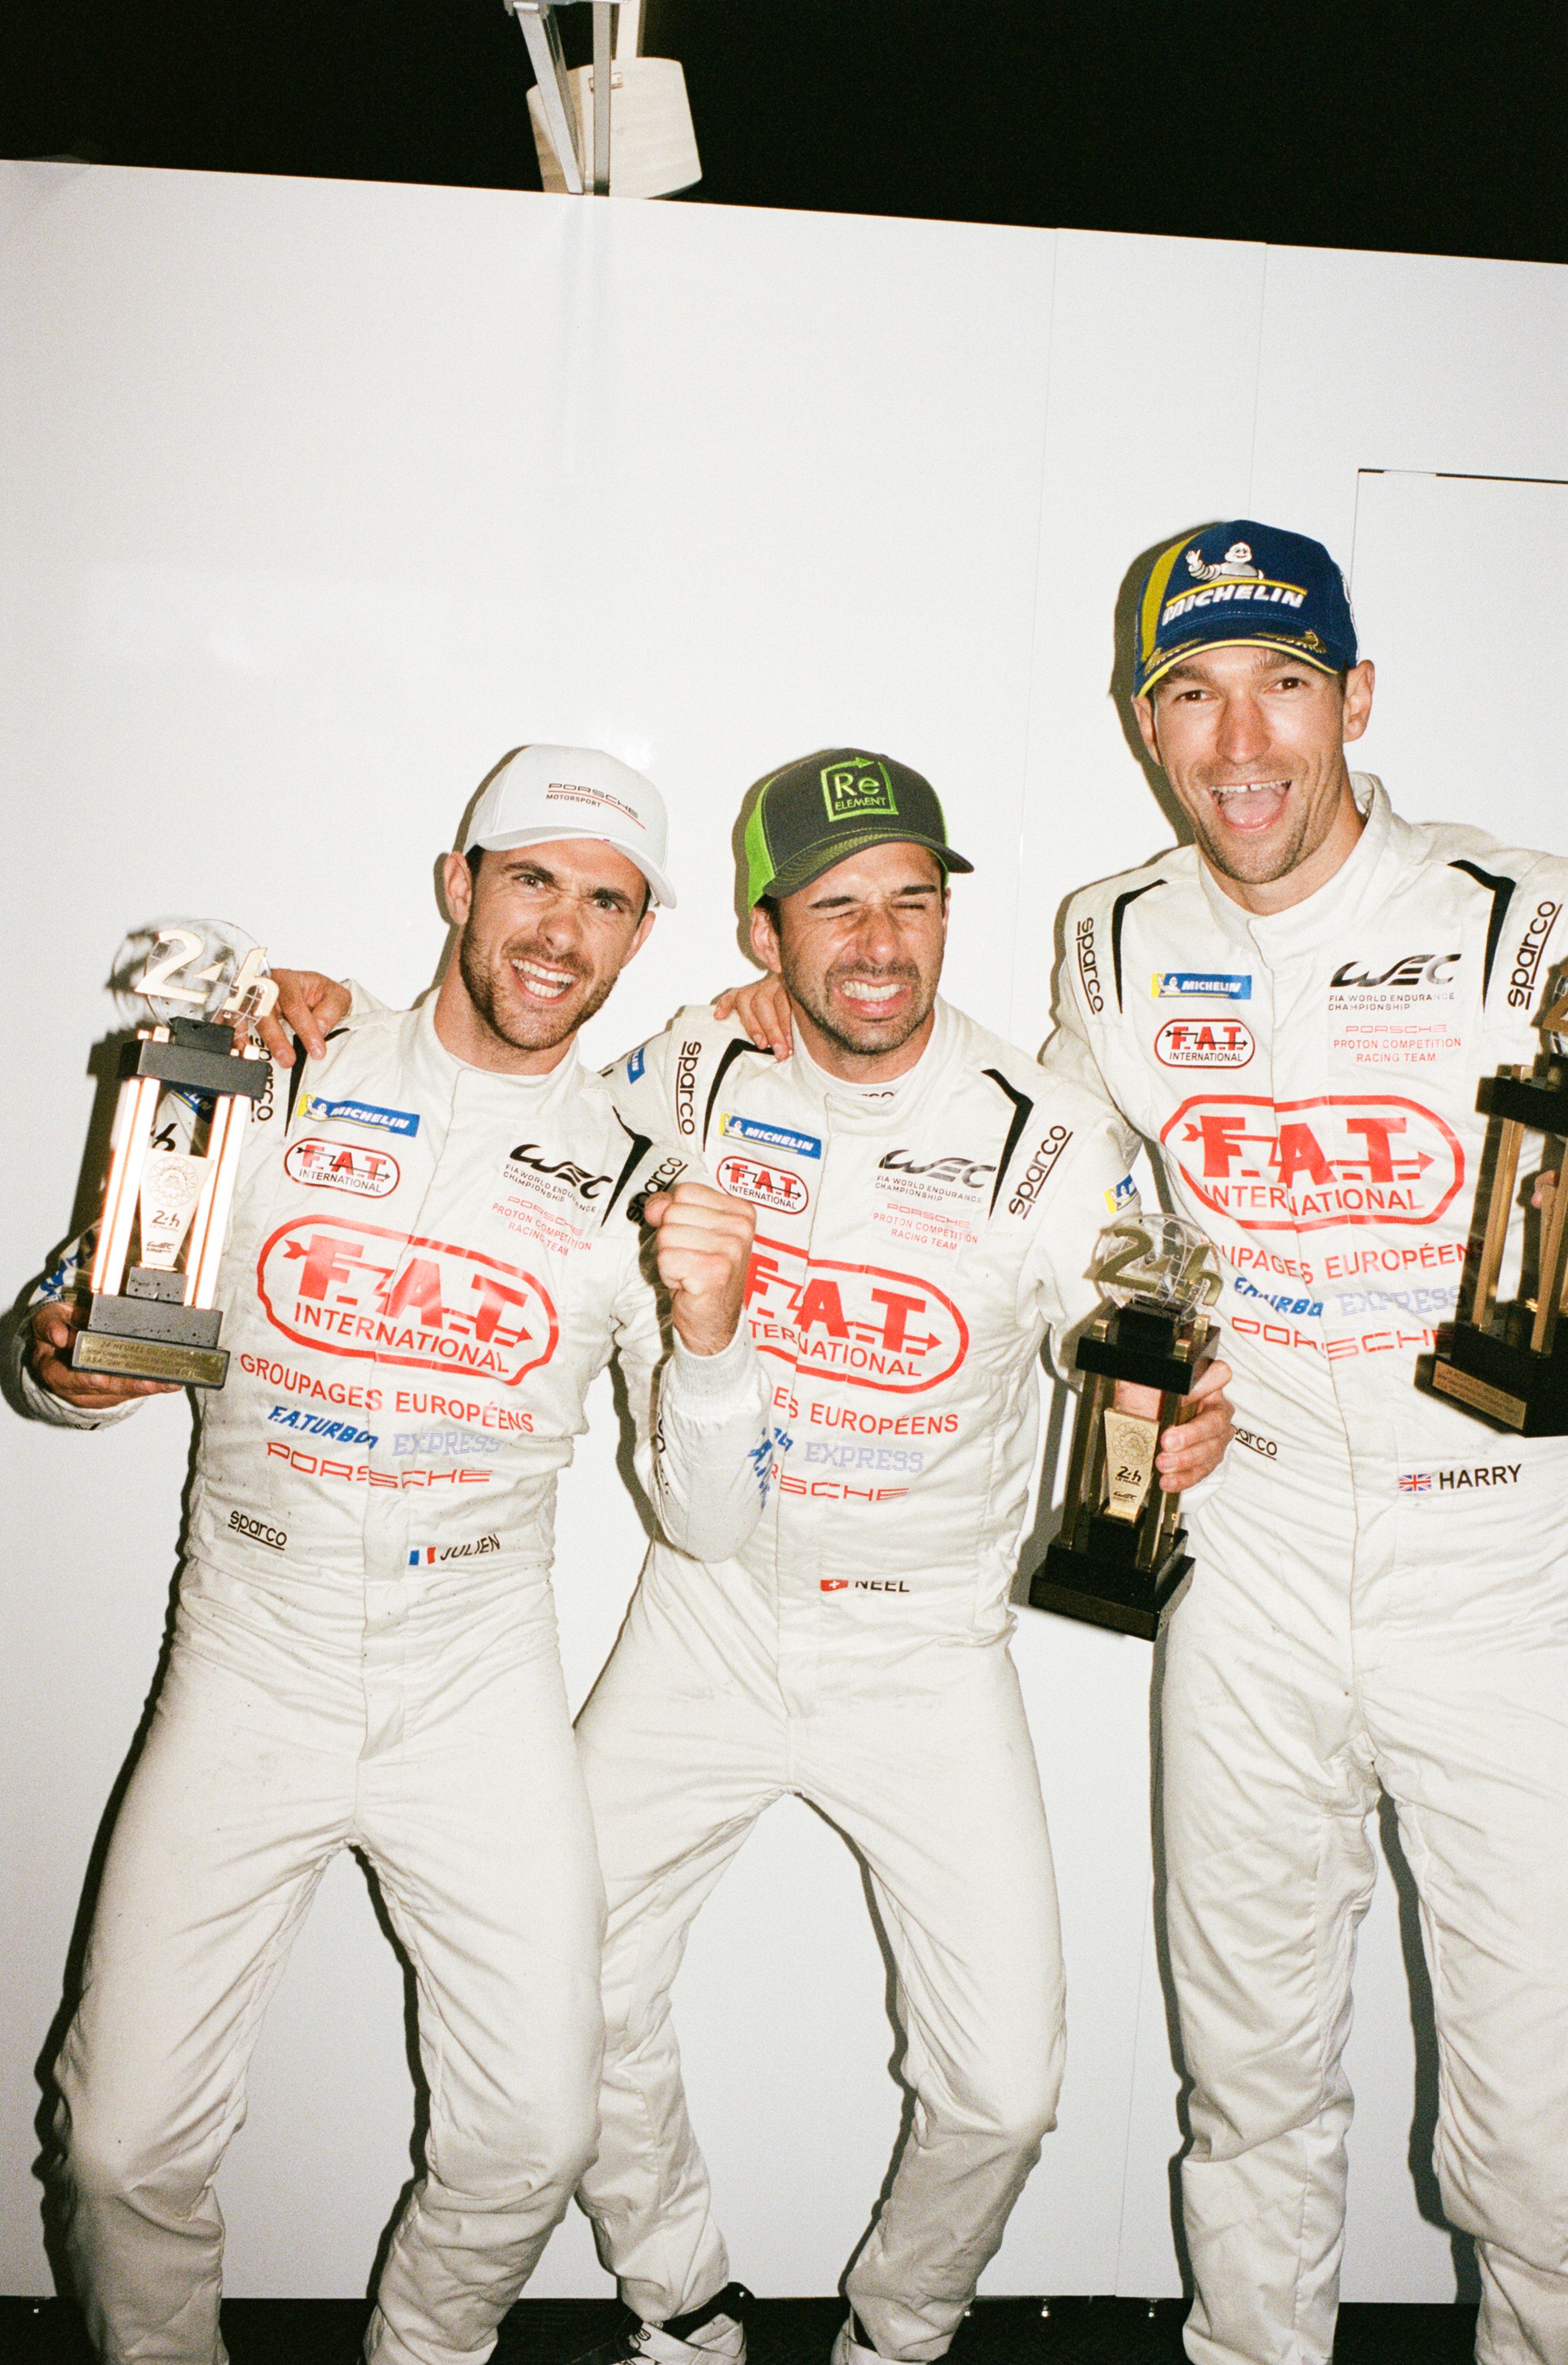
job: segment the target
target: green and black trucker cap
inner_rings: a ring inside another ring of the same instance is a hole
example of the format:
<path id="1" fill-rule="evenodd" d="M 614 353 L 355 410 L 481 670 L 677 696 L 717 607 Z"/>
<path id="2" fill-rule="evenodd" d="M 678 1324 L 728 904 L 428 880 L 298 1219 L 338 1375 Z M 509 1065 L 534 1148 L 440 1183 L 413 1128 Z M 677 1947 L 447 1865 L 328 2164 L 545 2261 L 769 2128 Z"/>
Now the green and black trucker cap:
<path id="1" fill-rule="evenodd" d="M 748 902 L 754 906 L 766 895 L 781 897 L 800 891 L 842 860 L 876 844 L 892 841 L 916 843 L 933 853 L 946 871 L 970 872 L 973 865 L 949 846 L 940 801 L 925 778 L 889 757 L 854 748 L 819 749 L 776 771 L 763 781 L 746 827 L 745 842 L 748 871 Z"/>

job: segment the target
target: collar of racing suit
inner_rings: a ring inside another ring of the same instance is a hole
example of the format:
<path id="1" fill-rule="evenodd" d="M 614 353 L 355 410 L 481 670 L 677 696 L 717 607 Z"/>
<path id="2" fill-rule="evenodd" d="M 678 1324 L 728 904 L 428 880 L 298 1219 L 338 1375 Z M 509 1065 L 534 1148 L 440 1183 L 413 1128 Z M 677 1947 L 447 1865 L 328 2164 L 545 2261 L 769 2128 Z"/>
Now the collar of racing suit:
<path id="1" fill-rule="evenodd" d="M 450 1106 L 456 1093 L 461 1089 L 465 1107 L 485 1104 L 474 1097 L 493 1087 L 498 1098 L 515 1112 L 519 1094 L 526 1094 L 529 1108 L 540 1111 L 553 1107 L 581 1088 L 582 1073 L 576 1039 L 556 1067 L 542 1076 L 529 1076 L 479 1068 L 458 1058 L 442 1045 L 435 1029 L 435 995 L 432 992 L 410 1014 L 411 1023 L 404 1040 L 416 1084 L 435 1106 Z"/>
<path id="2" fill-rule="evenodd" d="M 1381 900 L 1387 888 L 1390 869 L 1398 865 L 1398 843 L 1406 829 L 1394 816 L 1383 785 L 1374 776 L 1351 773 L 1351 784 L 1358 806 L 1366 814 L 1365 826 L 1349 858 L 1326 884 L 1301 902 L 1273 915 L 1252 915 L 1224 892 L 1201 857 L 1198 866 L 1203 891 L 1215 923 L 1233 940 L 1256 947 L 1271 966 L 1299 952 L 1309 951 L 1342 926 L 1348 918 Z"/>
<path id="3" fill-rule="evenodd" d="M 958 1048 L 959 1026 L 953 1009 L 938 997 L 935 1003 L 933 1032 L 916 1065 L 894 1081 L 895 1089 L 886 1094 L 844 1083 L 828 1074 L 807 1056 L 802 1058 L 797 1036 L 794 1067 L 796 1087 L 825 1113 L 836 1131 L 874 1134 L 884 1129 L 895 1106 L 902 1123 L 924 1106 L 942 1088 Z"/>

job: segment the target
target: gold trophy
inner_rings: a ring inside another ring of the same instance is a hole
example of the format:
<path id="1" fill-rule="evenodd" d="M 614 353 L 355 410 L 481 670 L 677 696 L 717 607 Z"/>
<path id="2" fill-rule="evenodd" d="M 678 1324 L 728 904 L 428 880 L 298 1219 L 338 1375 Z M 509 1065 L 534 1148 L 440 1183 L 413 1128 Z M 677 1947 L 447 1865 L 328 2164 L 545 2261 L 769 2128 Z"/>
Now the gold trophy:
<path id="1" fill-rule="evenodd" d="M 1506 1066 L 1479 1082 L 1476 1108 L 1490 1119 L 1481 1160 L 1473 1224 L 1455 1319 L 1439 1328 L 1435 1352 L 1417 1361 L 1417 1385 L 1460 1407 L 1495 1428 L 1525 1436 L 1568 1435 L 1568 1327 L 1562 1326 L 1568 1248 L 1568 1187 L 1564 1187 L 1563 1144 L 1568 1138 L 1568 1052 L 1561 1030 L 1568 1030 L 1568 981 L 1561 970 L 1551 981 L 1538 1021 L 1544 1041 L 1530 1070 Z M 1556 1138 L 1546 1163 L 1555 1171 L 1555 1183 L 1542 1194 L 1542 1208 L 1528 1213 L 1516 1295 L 1502 1301 L 1498 1289 L 1526 1132 Z"/>
<path id="2" fill-rule="evenodd" d="M 1110 1298 L 1081 1332 L 1075 1362 L 1085 1375 L 1073 1432 L 1060 1530 L 1028 1586 L 1030 1605 L 1153 1640 L 1165 1607 L 1190 1568 L 1177 1494 L 1159 1491 L 1156 1463 L 1159 1437 L 1215 1354 L 1220 1332 L 1205 1317 L 1223 1286 L 1210 1244 L 1198 1227 L 1185 1218 L 1158 1214 L 1115 1222 L 1101 1237 L 1092 1271 Z M 1118 1381 L 1160 1391 L 1158 1415 L 1150 1417 L 1123 1409 L 1116 1401 Z"/>
<path id="3" fill-rule="evenodd" d="M 263 948 L 223 923 L 171 920 L 129 939 L 116 971 L 137 970 L 119 998 L 149 1004 L 154 1024 L 141 1026 L 122 1052 L 110 1167 L 90 1276 L 92 1311 L 73 1342 L 72 1362 L 76 1368 L 206 1387 L 223 1386 L 230 1356 L 218 1343 L 222 1318 L 212 1304 L 248 1119 L 270 1084 L 270 1063 L 246 1037 L 252 1023 L 268 1014 L 277 997 Z M 161 1096 L 170 1089 L 183 1093 L 196 1111 L 189 1150 L 165 1147 L 153 1129 Z"/>

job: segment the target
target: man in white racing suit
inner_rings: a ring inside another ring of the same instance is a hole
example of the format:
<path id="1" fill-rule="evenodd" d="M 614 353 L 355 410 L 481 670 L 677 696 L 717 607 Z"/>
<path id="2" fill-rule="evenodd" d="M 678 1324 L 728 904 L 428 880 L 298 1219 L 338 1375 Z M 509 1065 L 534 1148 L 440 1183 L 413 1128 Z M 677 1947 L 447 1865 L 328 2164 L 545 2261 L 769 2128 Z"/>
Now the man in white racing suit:
<path id="1" fill-rule="evenodd" d="M 756 951 L 788 989 L 794 1057 L 782 1063 L 702 1006 L 606 1072 L 626 1124 L 676 1140 L 723 1192 L 758 1213 L 747 1294 L 752 1333 L 770 1376 L 774 1491 L 746 1546 L 701 1560 L 655 1545 L 618 1643 L 577 1726 L 609 1898 L 604 1982 L 607 2035 L 599 2146 L 579 2193 L 636 2324 L 594 2356 L 692 2365 L 744 2354 L 742 2312 L 683 2092 L 669 1995 L 693 1918 L 762 1811 L 788 1792 L 808 1799 L 852 1842 L 867 1867 L 894 1964 L 913 2121 L 885 2202 L 849 2274 L 835 2365 L 943 2356 L 1054 2118 L 1063 2051 L 1063 1979 L 1053 1874 L 1038 1779 L 1008 1642 L 1010 1586 L 1030 1503 L 1042 1339 L 1076 1327 L 1099 1302 L 1088 1272 L 1097 1235 L 1136 1200 L 1114 1115 L 937 998 L 954 854 L 930 784 L 893 758 L 844 748 L 801 759 L 764 783 L 746 839 Z M 1223 1366 L 1213 1368 L 1193 1419 L 1161 1441 L 1162 1484 L 1182 1486 L 1215 1467 L 1228 1434 Z"/>
<path id="2" fill-rule="evenodd" d="M 762 1374 L 739 1319 L 751 1211 L 689 1179 L 684 1153 L 622 1123 L 604 1087 L 578 1067 L 574 1039 L 665 902 L 662 807 L 650 783 L 591 751 L 532 747 L 495 774 L 444 883 L 459 941 L 433 1003 L 350 1022 L 293 1078 L 286 1119 L 251 1129 L 218 1292 L 229 1384 L 205 1399 L 171 1660 L 108 1851 L 76 2014 L 58 2063 L 70 2252 L 94 2341 L 104 2359 L 215 2365 L 222 2229 L 212 2178 L 244 2111 L 245 2070 L 264 2007 L 328 1860 L 351 1844 L 366 1855 L 415 1973 L 430 2122 L 423 2168 L 390 2244 L 365 2350 L 386 2365 L 444 2365 L 484 2357 L 593 2152 L 602 2033 L 599 1981 L 603 1897 L 558 1663 L 550 1581 L 554 1485 L 582 1428 L 584 1391 L 615 1351 L 640 1435 L 639 1463 L 673 1550 L 712 1559 L 745 1540 L 767 1488 Z M 40 1417 L 92 1429 L 154 1389 L 72 1369 L 76 1259 L 46 1282 L 25 1389 Z M 675 1340 L 668 1354 L 638 1215 L 646 1212 Z M 199 1121 L 190 1106 L 165 1103 L 169 1147 Z"/>
<path id="3" fill-rule="evenodd" d="M 781 1794 L 802 1795 L 850 1839 L 866 1865 L 894 1965 L 913 2122 L 883 2206 L 849 2273 L 836 2365 L 943 2356 L 1054 2118 L 1063 2058 L 1063 1981 L 1054 1882 L 1038 1779 L 1008 1642 L 1010 1590 L 1030 1501 L 1042 1339 L 1071 1330 L 1098 1303 L 1089 1270 L 1097 1234 L 1136 1197 L 1109 1113 L 937 998 L 953 853 L 929 785 L 893 759 L 847 748 L 802 758 L 764 784 L 747 837 L 755 950 L 790 990 L 795 1056 L 783 1064 L 700 1007 L 610 1073 L 626 1122 L 675 1134 L 721 1187 L 758 1210 L 747 1300 L 753 1333 L 773 1381 L 774 1494 L 746 1547 L 704 1565 L 655 1546 L 619 1642 L 577 1725 L 610 1901 L 605 1965 L 607 2046 L 599 2151 L 580 2189 L 605 2259 L 641 2323 L 617 2351 L 676 2364 L 741 2347 L 724 2305 L 728 2262 L 686 2109 L 668 1998 L 691 1921 L 758 1816 Z M 1179 1485 L 1215 1464 L 1227 1433 L 1218 1369 L 1198 1421 L 1162 1443 L 1164 1483 Z"/>
<path id="4" fill-rule="evenodd" d="M 1161 1706 L 1167 1921 L 1193 2122 L 1182 2193 L 1196 2291 L 1186 2345 L 1202 2365 L 1325 2365 L 1333 2348 L 1351 2100 L 1343 2069 L 1355 1936 L 1375 1878 L 1366 1821 L 1381 1788 L 1392 1798 L 1418 1894 L 1441 2066 L 1435 2161 L 1446 2214 L 1476 2239 L 1483 2290 L 1477 2351 L 1484 2365 L 1565 2365 L 1568 2315 L 1568 1446 L 1505 1434 L 1417 1389 L 1416 1362 L 1456 1306 L 1485 1125 L 1475 1110 L 1478 1078 L 1535 1056 L 1544 984 L 1567 946 L 1568 861 L 1501 845 L 1473 828 L 1404 823 L 1375 779 L 1350 774 L 1342 748 L 1364 729 L 1372 691 L 1338 570 L 1320 544 L 1243 519 L 1174 544 L 1155 566 L 1140 608 L 1137 717 L 1198 840 L 1071 900 L 1058 1024 L 1043 1062 L 1122 1115 L 1122 1146 L 1154 1145 L 1174 1207 L 1204 1225 L 1225 1265 L 1225 1350 L 1236 1371 L 1238 1440 L 1223 1486 L 1193 1511 L 1193 1583 L 1168 1621 Z"/>

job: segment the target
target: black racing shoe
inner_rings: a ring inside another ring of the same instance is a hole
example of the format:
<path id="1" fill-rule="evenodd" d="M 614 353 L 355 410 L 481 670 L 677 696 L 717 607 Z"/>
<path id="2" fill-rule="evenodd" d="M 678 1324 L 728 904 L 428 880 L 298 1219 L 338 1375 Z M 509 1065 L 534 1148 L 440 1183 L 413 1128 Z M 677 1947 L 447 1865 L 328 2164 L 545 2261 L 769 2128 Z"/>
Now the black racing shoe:
<path id="1" fill-rule="evenodd" d="M 627 2310 L 625 2324 L 615 2335 L 573 2360 L 569 2365 L 745 2365 L 745 2312 L 754 2297 L 746 2288 L 733 2281 L 701 2306 L 659 2324 L 643 2321 Z M 702 2341 L 694 2337 L 726 2315 L 742 2327 L 738 2346 Z"/>

